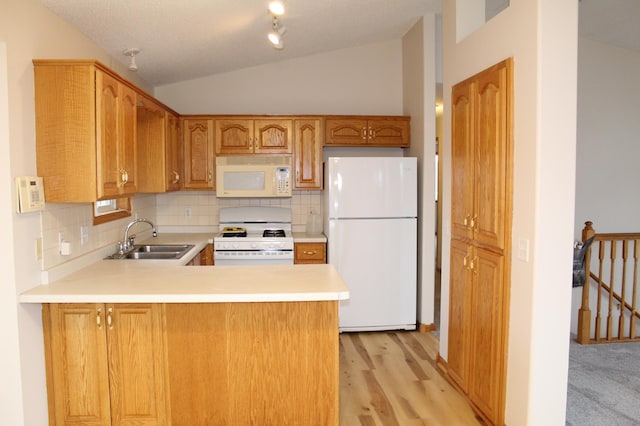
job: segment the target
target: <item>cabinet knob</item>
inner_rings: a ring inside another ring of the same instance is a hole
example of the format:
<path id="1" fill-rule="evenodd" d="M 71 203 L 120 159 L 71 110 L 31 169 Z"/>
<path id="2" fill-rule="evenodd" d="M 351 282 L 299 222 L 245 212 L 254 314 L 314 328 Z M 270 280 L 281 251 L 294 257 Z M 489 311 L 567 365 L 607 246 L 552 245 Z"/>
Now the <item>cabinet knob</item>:
<path id="1" fill-rule="evenodd" d="M 365 127 L 363 128 L 362 129 L 362 139 L 365 140 L 367 139 L 367 128 Z"/>
<path id="2" fill-rule="evenodd" d="M 98 328 L 102 328 L 102 322 L 101 318 L 102 312 L 102 308 L 98 308 L 97 312 L 96 313 L 96 321 Z"/>
<path id="3" fill-rule="evenodd" d="M 179 183 L 180 179 L 180 177 L 179 173 L 174 170 L 174 171 L 171 172 L 174 174 L 174 181 L 173 179 L 172 183 L 175 184 Z"/>
<path id="4" fill-rule="evenodd" d="M 317 251 L 313 250 L 315 251 L 303 251 L 303 254 L 308 255 L 313 255 L 317 254 Z"/>
<path id="5" fill-rule="evenodd" d="M 208 181 L 211 182 L 212 182 L 213 176 L 213 174 L 211 170 L 208 173 Z"/>

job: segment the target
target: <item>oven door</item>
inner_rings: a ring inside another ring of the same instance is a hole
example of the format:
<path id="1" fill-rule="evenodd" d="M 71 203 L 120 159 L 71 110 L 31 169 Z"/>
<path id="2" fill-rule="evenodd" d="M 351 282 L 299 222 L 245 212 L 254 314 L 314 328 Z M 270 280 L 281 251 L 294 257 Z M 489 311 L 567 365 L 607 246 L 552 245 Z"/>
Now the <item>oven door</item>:
<path id="1" fill-rule="evenodd" d="M 215 266 L 229 266 L 233 265 L 238 266 L 246 266 L 269 265 L 293 265 L 293 259 L 263 259 L 257 258 L 243 259 L 215 258 Z"/>

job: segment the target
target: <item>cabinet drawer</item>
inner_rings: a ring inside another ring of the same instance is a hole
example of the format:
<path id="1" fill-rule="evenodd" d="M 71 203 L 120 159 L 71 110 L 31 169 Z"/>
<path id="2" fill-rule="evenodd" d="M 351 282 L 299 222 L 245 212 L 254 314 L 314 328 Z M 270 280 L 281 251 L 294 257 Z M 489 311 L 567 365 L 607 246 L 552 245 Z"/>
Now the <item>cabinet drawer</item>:
<path id="1" fill-rule="evenodd" d="M 294 245 L 295 257 L 294 262 L 295 264 L 326 263 L 326 243 L 295 243 Z"/>

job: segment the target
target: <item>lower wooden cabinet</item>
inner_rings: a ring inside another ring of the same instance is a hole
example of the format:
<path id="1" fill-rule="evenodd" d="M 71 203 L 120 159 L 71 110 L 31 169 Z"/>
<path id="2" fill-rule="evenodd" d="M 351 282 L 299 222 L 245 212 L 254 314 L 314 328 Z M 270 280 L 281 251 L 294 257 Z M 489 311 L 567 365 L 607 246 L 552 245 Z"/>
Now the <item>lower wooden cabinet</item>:
<path id="1" fill-rule="evenodd" d="M 161 426 L 170 424 L 168 403 L 169 399 L 164 340 L 164 305 L 148 304 L 43 304 L 43 322 L 47 371 L 47 383 L 50 425 Z"/>
<path id="2" fill-rule="evenodd" d="M 337 425 L 339 421 L 339 342 L 337 301 L 305 301 L 301 302 L 157 304 L 43 304 L 43 317 L 50 426 L 102 426 Z"/>
<path id="3" fill-rule="evenodd" d="M 209 244 L 199 252 L 186 266 L 213 266 L 214 264 L 213 248 L 213 244 Z"/>
<path id="4" fill-rule="evenodd" d="M 294 264 L 322 264 L 326 263 L 326 243 L 320 242 L 319 243 L 313 242 L 306 242 L 304 243 L 294 243 Z"/>

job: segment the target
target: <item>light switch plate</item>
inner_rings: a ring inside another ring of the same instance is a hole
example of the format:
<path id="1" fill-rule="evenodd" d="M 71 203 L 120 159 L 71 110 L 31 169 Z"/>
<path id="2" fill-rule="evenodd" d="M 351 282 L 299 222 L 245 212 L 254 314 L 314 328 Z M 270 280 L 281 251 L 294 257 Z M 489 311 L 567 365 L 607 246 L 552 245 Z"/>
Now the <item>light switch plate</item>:
<path id="1" fill-rule="evenodd" d="M 518 242 L 518 251 L 517 253 L 518 259 L 528 263 L 529 259 L 529 240 L 527 239 L 519 239 Z"/>

